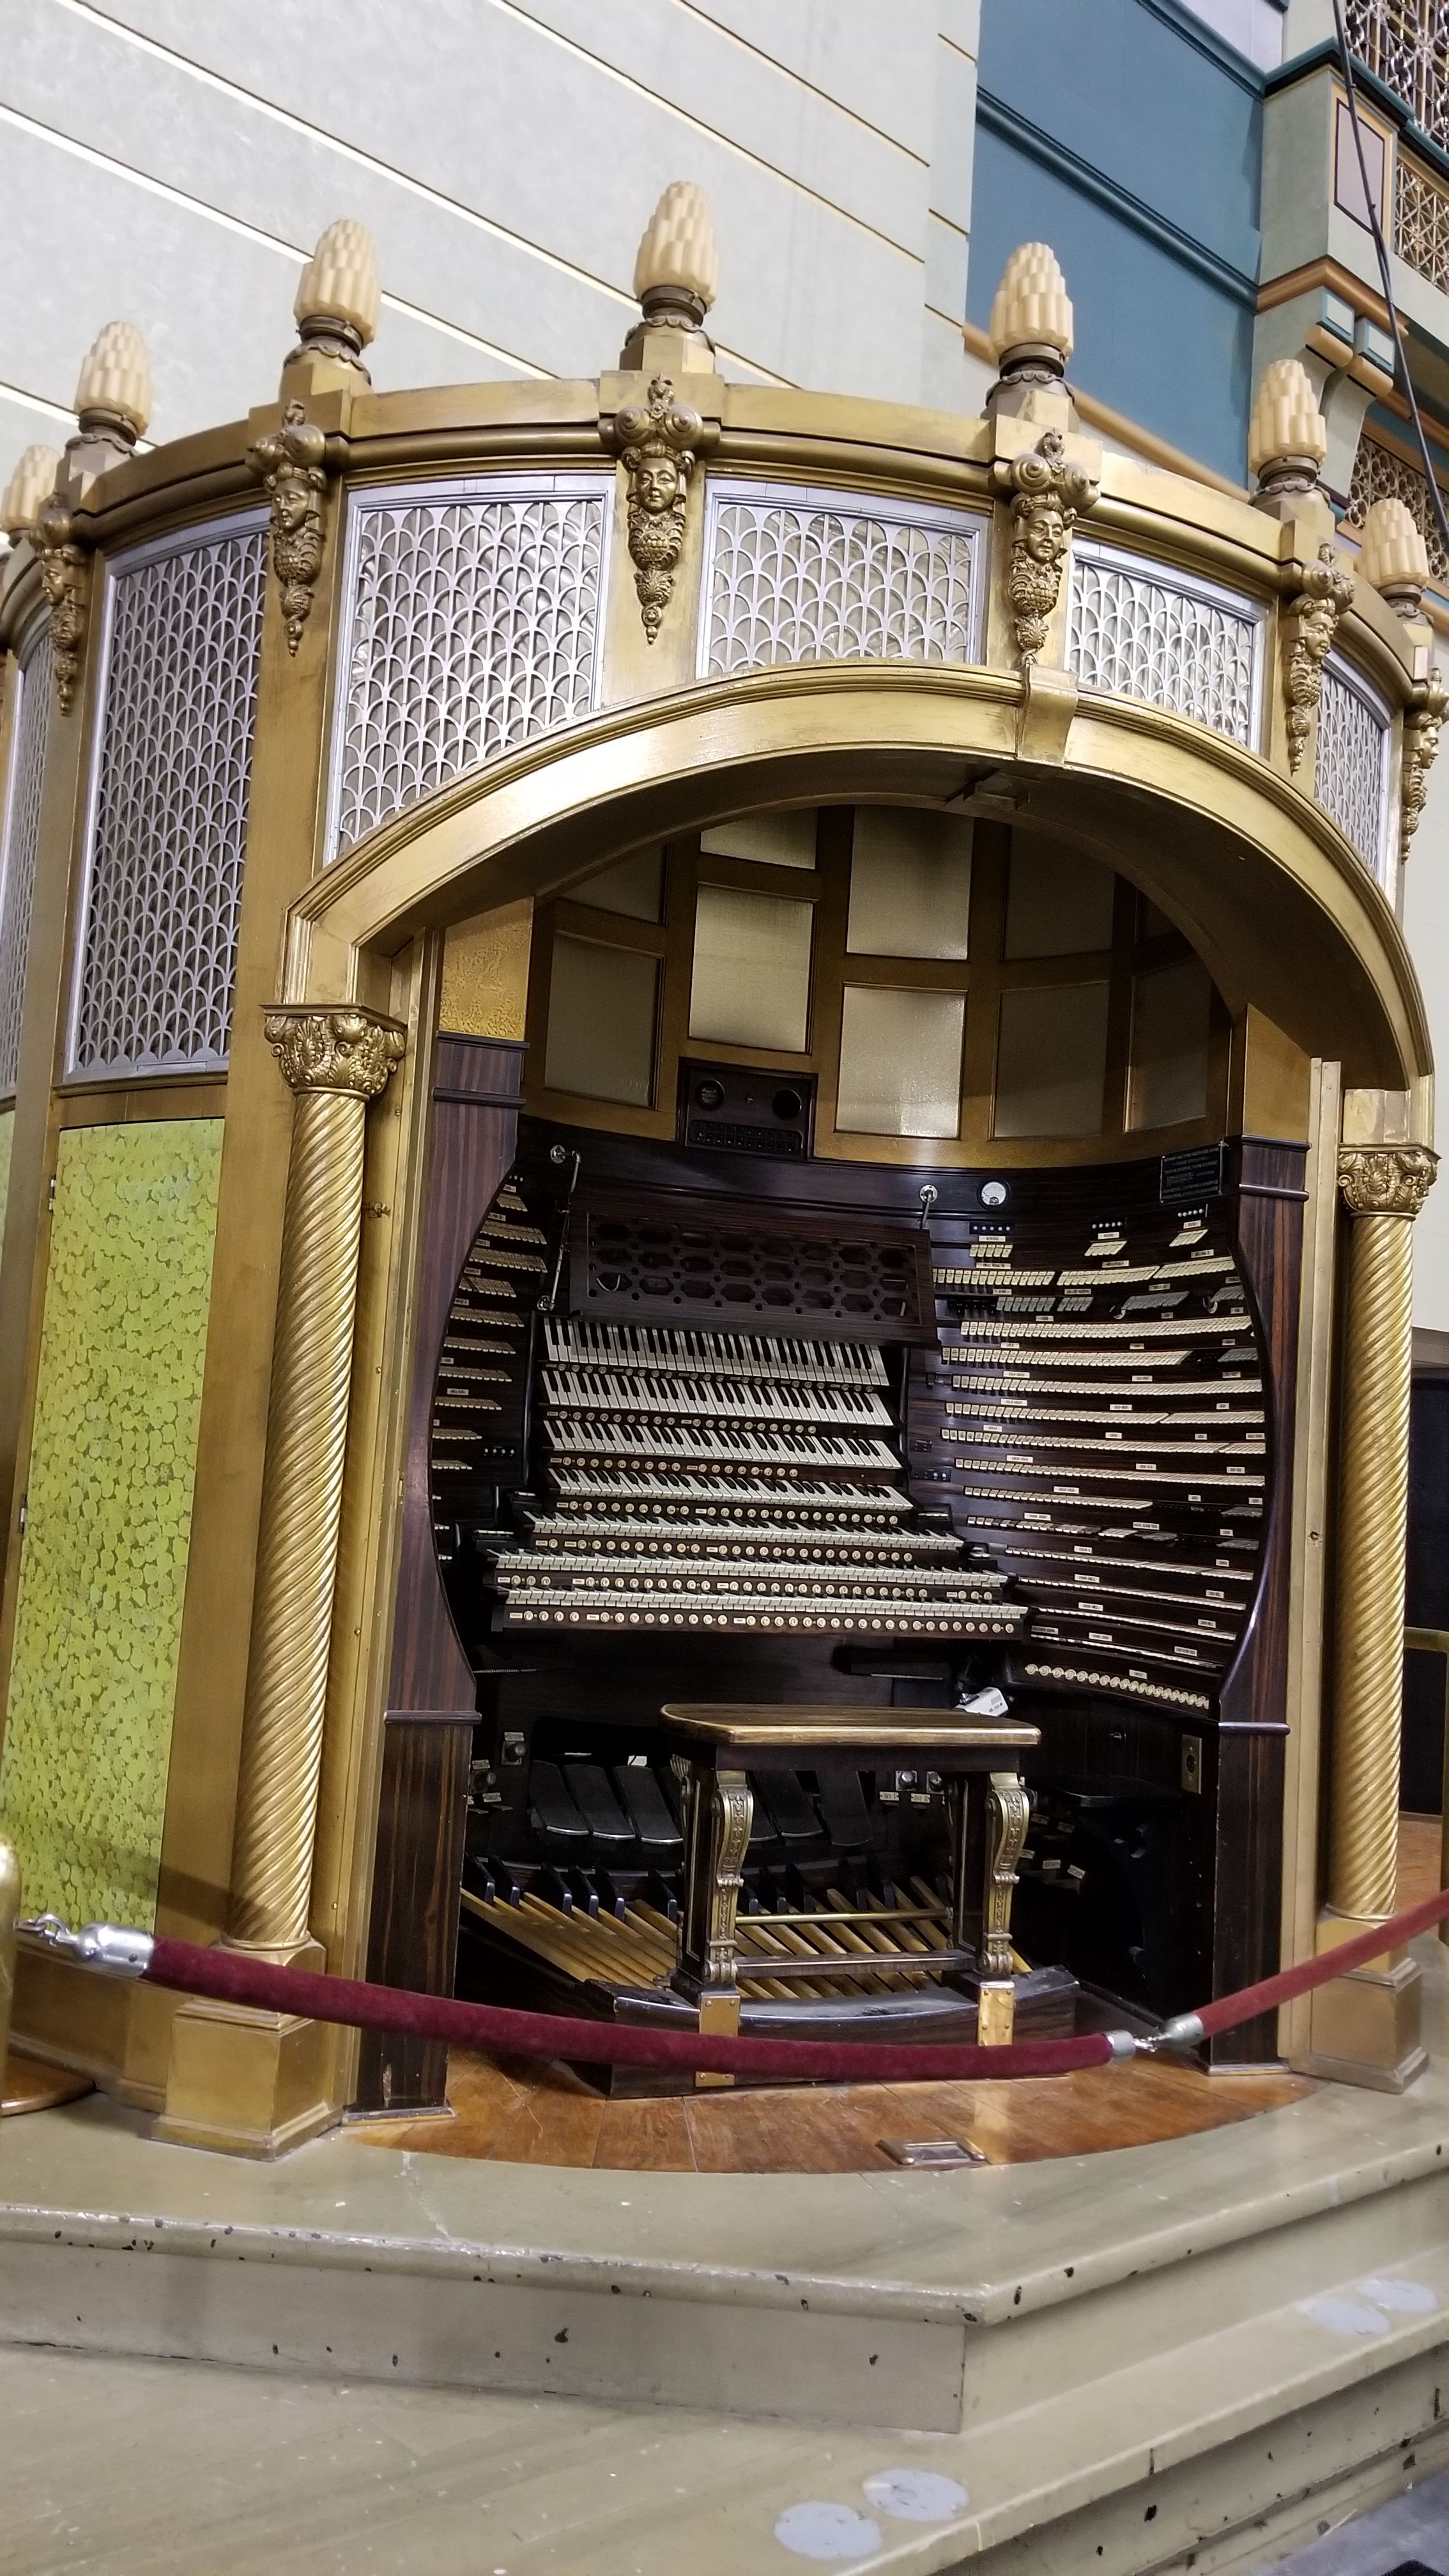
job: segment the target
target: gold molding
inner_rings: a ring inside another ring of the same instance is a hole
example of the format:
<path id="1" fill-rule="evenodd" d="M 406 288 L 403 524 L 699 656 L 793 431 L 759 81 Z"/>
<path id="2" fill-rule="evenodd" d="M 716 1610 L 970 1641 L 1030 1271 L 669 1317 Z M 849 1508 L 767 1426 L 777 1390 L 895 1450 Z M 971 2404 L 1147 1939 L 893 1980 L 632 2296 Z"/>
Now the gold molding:
<path id="1" fill-rule="evenodd" d="M 1439 1156 L 1431 1149 L 1421 1144 L 1342 1146 L 1339 1155 L 1337 1180 L 1346 1206 L 1355 1217 L 1379 1216 L 1414 1219 L 1421 1211 L 1435 1178 Z"/>
<path id="2" fill-rule="evenodd" d="M 1324 667 L 1342 617 L 1354 603 L 1354 574 L 1338 563 L 1332 543 L 1323 542 L 1315 562 L 1305 566 L 1298 587 L 1286 603 L 1283 618 L 1285 661 L 1284 687 L 1289 770 L 1296 775 L 1316 724 L 1322 697 Z"/>
<path id="3" fill-rule="evenodd" d="M 696 458 L 706 438 L 706 423 L 696 408 L 675 399 L 672 379 L 657 374 L 650 382 L 647 401 L 620 410 L 610 426 L 610 443 L 617 448 L 627 481 L 628 542 L 646 640 L 653 645 L 674 591 L 675 575 L 684 546 L 689 485 Z"/>
<path id="4" fill-rule="evenodd" d="M 992 476 L 999 491 L 1010 496 L 1010 557 L 1007 580 L 1017 660 L 1024 671 L 1030 668 L 1045 645 L 1049 621 L 1056 609 L 1074 521 L 1098 499 L 1099 483 L 1065 456 L 1063 434 L 1048 427 L 1033 451 L 996 462 Z"/>
<path id="5" fill-rule="evenodd" d="M 1436 666 L 1427 680 L 1418 683 L 1404 716 L 1400 800 L 1400 861 L 1406 861 L 1412 839 L 1427 802 L 1428 776 L 1437 755 L 1444 716 L 1449 710 L 1449 693 Z"/>
<path id="6" fill-rule="evenodd" d="M 293 1093 L 332 1092 L 358 1096 L 365 1102 L 378 1097 L 404 1050 L 405 1032 L 399 1023 L 353 1006 L 325 1009 L 279 1004 L 264 1016 L 265 1036 Z"/>
<path id="7" fill-rule="evenodd" d="M 41 507 L 31 535 L 49 608 L 49 634 L 59 710 L 68 716 L 74 704 L 89 619 L 90 573 L 87 549 L 79 542 L 76 518 L 59 495 L 52 494 Z"/>
<path id="8" fill-rule="evenodd" d="M 306 421 L 302 402 L 294 399 L 287 404 L 279 425 L 259 438 L 246 452 L 246 463 L 269 497 L 271 518 L 272 566 L 280 591 L 289 653 L 295 657 L 312 604 L 325 550 L 324 511 L 328 438 L 323 429 Z"/>

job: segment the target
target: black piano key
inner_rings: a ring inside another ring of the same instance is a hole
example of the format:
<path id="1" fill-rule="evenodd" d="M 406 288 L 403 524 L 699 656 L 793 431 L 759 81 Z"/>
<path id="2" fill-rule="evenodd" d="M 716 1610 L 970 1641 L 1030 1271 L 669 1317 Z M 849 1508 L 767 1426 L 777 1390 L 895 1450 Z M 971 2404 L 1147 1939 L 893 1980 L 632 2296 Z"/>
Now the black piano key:
<path id="1" fill-rule="evenodd" d="M 546 1841 L 580 1844 L 588 1840 L 589 1829 L 558 1767 L 550 1762 L 538 1760 L 532 1764 L 529 1780 L 529 1799 L 533 1818 Z"/>
<path id="2" fill-rule="evenodd" d="M 621 1809 L 602 1765 L 583 1762 L 569 1762 L 564 1769 L 563 1781 L 576 1802 L 591 1836 L 596 1841 L 616 1846 L 632 1844 L 636 1841 L 635 1828 Z"/>
<path id="3" fill-rule="evenodd" d="M 649 1767 L 623 1765 L 611 1772 L 609 1778 L 641 1842 L 650 1853 L 678 1854 L 682 1849 L 682 1837 L 655 1773 Z"/>
<path id="4" fill-rule="evenodd" d="M 859 1774 L 853 1770 L 842 1771 L 828 1770 L 819 1775 L 818 1799 L 826 1830 L 833 1844 L 842 1851 L 864 1851 L 873 1840 L 872 1819 L 863 1794 Z"/>
<path id="5" fill-rule="evenodd" d="M 789 1771 L 772 1772 L 752 1778 L 752 1784 L 757 1805 L 763 1804 L 772 1819 L 777 1834 L 786 1844 L 818 1839 L 821 1833 L 820 1820 L 797 1775 Z"/>

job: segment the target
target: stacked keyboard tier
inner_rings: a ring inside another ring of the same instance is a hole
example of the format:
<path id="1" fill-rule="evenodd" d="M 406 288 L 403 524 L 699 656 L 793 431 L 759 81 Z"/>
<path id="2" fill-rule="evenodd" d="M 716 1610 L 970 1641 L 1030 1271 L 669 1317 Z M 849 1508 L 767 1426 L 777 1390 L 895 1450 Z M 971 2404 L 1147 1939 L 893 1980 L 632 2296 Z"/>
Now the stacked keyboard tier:
<path id="1" fill-rule="evenodd" d="M 948 1499 L 955 1528 L 1009 1574 L 1032 1607 L 1030 1647 L 1011 1661 L 1021 1682 L 1106 1691 L 1187 1714 L 1208 1714 L 1241 1643 L 1257 1593 L 1268 1490 L 1270 1406 L 1255 1322 L 1219 1204 L 1183 1212 L 1139 1207 L 1124 1219 L 1066 1226 L 1052 1220 L 955 1228 L 959 1241 L 934 1240 L 939 1348 L 916 1368 L 908 1422 L 913 1475 Z"/>

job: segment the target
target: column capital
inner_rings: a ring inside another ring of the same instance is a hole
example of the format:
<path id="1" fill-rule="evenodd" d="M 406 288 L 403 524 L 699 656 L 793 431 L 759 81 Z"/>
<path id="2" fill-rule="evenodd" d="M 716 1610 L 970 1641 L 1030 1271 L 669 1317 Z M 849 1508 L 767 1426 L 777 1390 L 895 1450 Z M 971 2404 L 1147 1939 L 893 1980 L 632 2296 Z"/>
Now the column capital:
<path id="1" fill-rule="evenodd" d="M 289 1086 L 297 1093 L 324 1091 L 352 1094 L 367 1101 L 379 1096 L 405 1050 L 406 1032 L 399 1022 L 357 1005 L 281 1004 L 267 1008 L 264 1031 Z"/>
<path id="2" fill-rule="evenodd" d="M 1376 1214 L 1414 1218 L 1419 1214 L 1436 1175 L 1438 1156 L 1427 1146 L 1414 1144 L 1342 1146 L 1338 1161 L 1338 1182 L 1348 1209 L 1356 1216 Z"/>

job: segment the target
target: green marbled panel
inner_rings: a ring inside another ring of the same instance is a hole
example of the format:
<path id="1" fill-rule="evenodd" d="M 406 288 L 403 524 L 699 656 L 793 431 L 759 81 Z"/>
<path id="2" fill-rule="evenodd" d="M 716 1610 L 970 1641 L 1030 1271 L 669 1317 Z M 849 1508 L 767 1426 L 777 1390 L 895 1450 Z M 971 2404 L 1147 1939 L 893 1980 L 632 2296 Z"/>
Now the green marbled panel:
<path id="1" fill-rule="evenodd" d="M 0 1823 L 20 1852 L 27 1910 L 52 1909 L 75 1922 L 95 1918 L 153 1927 L 189 1531 L 223 1124 L 211 1119 L 67 1130 L 60 1145 L 6 1740 L 0 1771 Z"/>
<path id="2" fill-rule="evenodd" d="M 7 1208 L 13 1134 L 14 1110 L 0 1110 L 0 1242 L 2 1242 Z"/>

